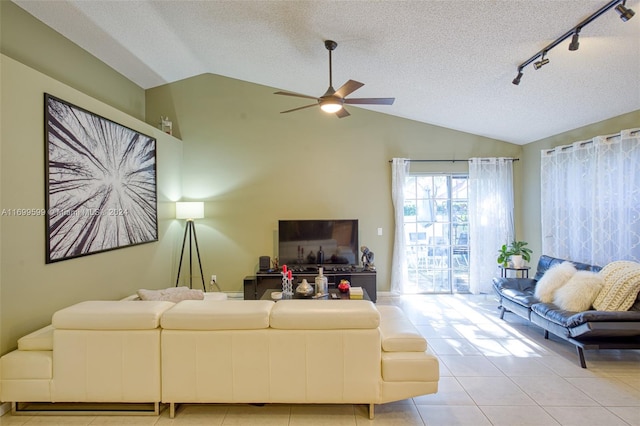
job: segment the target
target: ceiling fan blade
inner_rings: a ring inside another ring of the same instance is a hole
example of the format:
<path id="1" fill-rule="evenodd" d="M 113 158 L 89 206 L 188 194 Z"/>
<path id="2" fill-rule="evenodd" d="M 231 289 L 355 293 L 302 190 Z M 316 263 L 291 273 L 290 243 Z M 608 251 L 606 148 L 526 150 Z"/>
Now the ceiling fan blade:
<path id="1" fill-rule="evenodd" d="M 317 98 L 312 96 L 305 95 L 289 92 L 277 91 L 279 92 L 274 92 L 274 94 L 281 95 L 291 96 L 317 100 Z"/>
<path id="2" fill-rule="evenodd" d="M 395 98 L 354 98 L 350 99 L 344 99 L 344 103 L 349 104 L 364 104 L 391 105 L 395 102 Z"/>
<path id="3" fill-rule="evenodd" d="M 282 113 L 280 114 L 287 113 L 297 111 L 303 109 L 305 109 L 311 107 L 318 106 L 318 104 L 316 103 L 314 104 L 312 104 L 296 108 L 280 112 Z"/>
<path id="4" fill-rule="evenodd" d="M 354 80 L 349 80 L 339 88 L 334 94 L 342 98 L 343 98 L 347 96 L 351 93 L 363 86 L 364 86 L 364 84 Z"/>
<path id="5" fill-rule="evenodd" d="M 343 118 L 351 115 L 350 114 L 344 107 L 335 113 L 338 118 Z"/>

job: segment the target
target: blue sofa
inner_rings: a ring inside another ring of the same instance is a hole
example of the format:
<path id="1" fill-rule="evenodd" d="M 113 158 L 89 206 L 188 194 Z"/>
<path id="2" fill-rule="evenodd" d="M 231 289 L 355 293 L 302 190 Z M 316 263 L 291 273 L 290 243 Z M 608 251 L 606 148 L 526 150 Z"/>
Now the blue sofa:
<path id="1" fill-rule="evenodd" d="M 500 299 L 500 318 L 504 319 L 505 312 L 511 312 L 524 318 L 544 329 L 544 338 L 549 339 L 549 332 L 570 342 L 576 346 L 581 367 L 586 368 L 584 350 L 599 349 L 640 349 L 640 294 L 631 308 L 627 311 L 603 311 L 591 310 L 580 312 L 563 310 L 552 303 L 542 303 L 534 295 L 536 283 L 551 266 L 567 261 L 566 260 L 543 255 L 539 260 L 534 278 L 511 278 L 497 277 L 493 279 L 493 287 Z M 598 272 L 602 267 L 572 261 L 578 270 L 584 270 Z"/>

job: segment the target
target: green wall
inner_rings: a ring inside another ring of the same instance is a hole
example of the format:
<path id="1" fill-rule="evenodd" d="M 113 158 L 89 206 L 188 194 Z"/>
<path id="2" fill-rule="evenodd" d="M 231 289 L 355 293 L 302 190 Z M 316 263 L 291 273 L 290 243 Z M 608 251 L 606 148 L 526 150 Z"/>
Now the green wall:
<path id="1" fill-rule="evenodd" d="M 12 59 L 2 55 L 0 59 L 1 108 L 0 145 L 0 209 L 44 209 L 45 193 L 44 98 L 46 92 L 121 124 L 157 138 L 159 241 L 141 245 L 45 265 L 45 216 L 26 216 L 0 215 L 0 355 L 14 348 L 18 338 L 49 323 L 54 311 L 82 300 L 118 299 L 134 293 L 138 288 L 165 288 L 173 285 L 174 267 L 171 261 L 180 247 L 181 225 L 174 219 L 174 201 L 180 197 L 182 145 L 180 141 L 151 126 Z"/>
<path id="2" fill-rule="evenodd" d="M 81 48 L 38 20 L 15 4 L 7 0 L 0 0 L 0 52 L 61 82 L 141 120 L 145 119 L 144 90 Z"/>
<path id="3" fill-rule="evenodd" d="M 312 108 L 289 114 L 278 113 L 304 103 L 291 98 L 272 95 L 278 89 L 209 74 L 205 74 L 146 91 L 147 121 L 153 123 L 162 115 L 172 118 L 176 133 L 184 141 L 183 192 L 185 199 L 206 201 L 205 219 L 196 223 L 205 276 L 216 274 L 224 291 L 241 291 L 243 278 L 256 272 L 260 255 L 277 256 L 277 224 L 279 219 L 306 219 L 357 218 L 360 224 L 360 244 L 368 246 L 375 254 L 379 291 L 389 291 L 394 220 L 391 199 L 390 160 L 394 157 L 417 159 L 464 159 L 476 156 L 495 156 L 518 157 L 522 148 L 516 145 L 349 106 L 350 116 L 342 120 Z M 417 165 L 424 171 L 451 171 L 452 163 L 422 164 Z M 466 172 L 467 162 L 455 163 L 455 168 Z M 383 228 L 383 236 L 377 236 L 377 228 Z M 520 165 L 516 162 L 516 176 Z"/>

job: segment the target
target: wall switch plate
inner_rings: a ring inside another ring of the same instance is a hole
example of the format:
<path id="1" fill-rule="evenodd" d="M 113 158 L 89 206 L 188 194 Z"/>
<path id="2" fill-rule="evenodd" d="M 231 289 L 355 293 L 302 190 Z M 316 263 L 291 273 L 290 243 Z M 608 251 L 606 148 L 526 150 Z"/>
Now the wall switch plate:
<path id="1" fill-rule="evenodd" d="M 379 227 L 378 229 L 377 227 L 377 234 L 378 236 L 382 236 L 383 234 L 383 228 Z"/>

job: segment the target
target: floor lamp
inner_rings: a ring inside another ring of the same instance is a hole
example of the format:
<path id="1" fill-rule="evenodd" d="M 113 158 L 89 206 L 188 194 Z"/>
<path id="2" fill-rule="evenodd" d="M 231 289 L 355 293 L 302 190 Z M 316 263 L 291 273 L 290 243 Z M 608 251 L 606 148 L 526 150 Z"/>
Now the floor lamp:
<path id="1" fill-rule="evenodd" d="M 195 242 L 195 246 L 203 289 L 206 293 L 205 283 L 195 228 L 194 219 L 200 219 L 204 218 L 204 202 L 176 202 L 176 219 L 186 219 L 186 225 L 183 239 L 179 266 L 176 283 L 176 287 L 178 287 L 184 254 L 187 235 L 189 236 L 189 287 L 192 288 L 192 280 L 193 276 L 192 271 L 192 242 Z"/>

